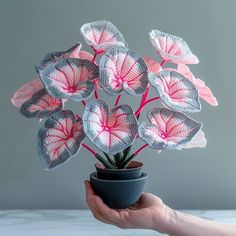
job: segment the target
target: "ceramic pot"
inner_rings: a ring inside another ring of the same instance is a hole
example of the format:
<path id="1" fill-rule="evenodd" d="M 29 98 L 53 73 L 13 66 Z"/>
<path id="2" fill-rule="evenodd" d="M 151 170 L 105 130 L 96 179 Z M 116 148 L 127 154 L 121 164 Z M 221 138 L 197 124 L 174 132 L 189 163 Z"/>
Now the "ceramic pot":
<path id="1" fill-rule="evenodd" d="M 93 173 L 90 176 L 90 180 L 94 190 L 96 194 L 100 196 L 103 200 L 105 204 L 112 208 L 118 209 L 127 208 L 133 205 L 139 198 L 144 190 L 147 179 L 147 173 L 141 173 L 141 171 L 143 164 L 139 162 L 134 161 L 130 163 L 127 169 L 105 169 L 101 163 L 97 163 L 95 166 L 98 171 Z"/>

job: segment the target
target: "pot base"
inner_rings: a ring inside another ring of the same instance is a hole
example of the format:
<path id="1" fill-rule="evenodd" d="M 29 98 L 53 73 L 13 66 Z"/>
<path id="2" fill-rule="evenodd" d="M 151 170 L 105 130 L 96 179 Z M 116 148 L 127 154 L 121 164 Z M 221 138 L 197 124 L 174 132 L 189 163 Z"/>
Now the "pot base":
<path id="1" fill-rule="evenodd" d="M 123 180 L 109 180 L 101 179 L 97 178 L 97 176 L 96 172 L 95 172 L 90 175 L 90 180 L 95 193 L 102 198 L 105 204 L 107 204 L 110 208 L 119 209 L 127 208 L 133 205 L 139 198 L 144 190 L 147 179 L 147 174 L 142 172 L 141 177 L 133 179 Z"/>

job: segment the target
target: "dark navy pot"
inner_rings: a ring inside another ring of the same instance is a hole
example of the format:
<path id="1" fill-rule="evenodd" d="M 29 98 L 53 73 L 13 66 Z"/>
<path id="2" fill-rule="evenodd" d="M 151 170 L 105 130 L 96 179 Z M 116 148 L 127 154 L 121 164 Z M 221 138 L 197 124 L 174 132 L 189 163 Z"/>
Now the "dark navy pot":
<path id="1" fill-rule="evenodd" d="M 128 169 L 116 170 L 118 169 L 107 169 L 103 168 L 101 164 L 96 164 L 97 172 L 92 173 L 90 176 L 90 181 L 96 194 L 102 198 L 105 204 L 112 208 L 116 209 L 120 209 L 127 208 L 131 206 L 136 203 L 139 198 L 144 190 L 147 179 L 147 173 L 141 173 L 141 169 L 143 165 L 137 164 L 141 162 L 135 162 L 131 163 Z M 103 172 L 100 172 L 102 168 Z M 98 175 L 101 177 L 103 178 L 99 178 Z M 114 172 L 114 174 L 111 173 Z"/>

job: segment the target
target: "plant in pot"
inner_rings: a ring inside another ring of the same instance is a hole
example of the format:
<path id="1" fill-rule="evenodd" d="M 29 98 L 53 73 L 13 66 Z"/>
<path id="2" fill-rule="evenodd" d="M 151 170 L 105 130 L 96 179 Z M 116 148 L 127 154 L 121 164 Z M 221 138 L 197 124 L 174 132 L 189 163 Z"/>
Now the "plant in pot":
<path id="1" fill-rule="evenodd" d="M 137 52 L 129 49 L 122 35 L 114 25 L 106 20 L 84 24 L 81 28 L 81 33 L 85 41 L 93 51 L 93 55 L 81 49 L 81 43 L 76 44 L 66 51 L 52 52 L 47 54 L 36 68 L 37 77 L 17 90 L 12 98 L 12 102 L 19 110 L 21 114 L 28 118 L 36 118 L 40 121 L 46 119 L 37 136 L 37 151 L 44 168 L 48 170 L 59 166 L 78 154 L 81 147 L 87 149 L 98 161 L 95 166 L 97 170 L 89 176 L 96 193 L 112 208 L 127 208 L 137 201 L 144 189 L 148 174 L 142 172 L 143 163 L 134 160 L 146 146 L 156 150 L 156 154 L 166 150 L 178 150 L 196 147 L 205 147 L 206 141 L 202 128 L 202 124 L 192 119 L 184 113 L 200 112 L 200 97 L 213 106 L 217 106 L 217 101 L 210 90 L 201 79 L 195 78 L 186 64 L 197 64 L 198 60 L 183 39 L 157 30 L 152 30 L 149 34 L 150 39 L 161 60 L 159 63 L 150 57 L 140 57 Z M 84 109 L 83 114 L 78 114 L 63 108 L 70 100 L 80 102 Z M 106 102 L 99 97 L 100 90 L 104 90 L 108 95 L 117 96 L 113 105 Z M 152 103 L 153 107 L 147 114 L 148 122 L 144 121 L 140 122 L 140 116 L 145 107 Z M 135 109 L 128 105 L 129 96 L 136 96 L 140 101 Z M 146 143 L 134 151 L 130 148 L 136 139 L 140 139 Z M 157 95 L 149 99 L 149 91 L 151 87 Z M 85 138 L 98 148 L 99 152 L 85 142 Z M 167 62 L 178 67 L 164 67 Z M 121 102 L 125 93 L 126 98 L 125 103 Z"/>

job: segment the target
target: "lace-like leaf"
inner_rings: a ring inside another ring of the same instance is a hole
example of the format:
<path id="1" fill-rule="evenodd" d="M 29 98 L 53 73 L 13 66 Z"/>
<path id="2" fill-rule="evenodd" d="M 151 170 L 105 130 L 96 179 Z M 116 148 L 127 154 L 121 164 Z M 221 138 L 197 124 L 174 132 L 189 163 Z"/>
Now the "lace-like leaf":
<path id="1" fill-rule="evenodd" d="M 160 63 L 157 62 L 152 58 L 148 56 L 146 56 L 145 55 L 144 60 L 147 66 L 148 70 L 148 72 L 153 72 L 157 74 L 162 70 L 162 66 L 161 68 Z"/>
<path id="2" fill-rule="evenodd" d="M 53 64 L 57 63 L 60 60 L 66 58 L 80 58 L 79 54 L 81 49 L 82 45 L 81 43 L 77 43 L 67 50 L 63 51 L 51 52 L 46 55 L 38 66 L 35 67 L 37 73 L 41 68 L 41 70 L 50 65 Z"/>
<path id="3" fill-rule="evenodd" d="M 102 57 L 100 61 L 100 65 L 99 69 L 100 75 L 100 84 L 107 93 L 111 95 L 116 95 L 124 91 L 125 91 L 131 95 L 138 95 L 142 94 L 146 90 L 148 82 L 147 73 L 147 67 L 143 59 L 135 52 L 124 47 L 117 46 L 109 49 Z"/>
<path id="4" fill-rule="evenodd" d="M 152 45 L 153 45 L 163 60 L 177 64 L 195 64 L 199 63 L 199 61 L 197 57 L 192 53 L 187 44 L 182 38 L 166 33 L 162 32 L 158 30 L 152 30 L 149 34 Z"/>
<path id="5" fill-rule="evenodd" d="M 14 94 L 11 100 L 14 106 L 15 106 L 19 108 L 21 107 L 23 103 L 24 103 L 32 97 L 35 93 L 44 88 L 44 86 L 40 79 L 39 78 L 35 78 L 34 80 L 30 82 L 25 84 L 18 89 Z"/>
<path id="6" fill-rule="evenodd" d="M 17 90 L 12 98 L 12 102 L 19 110 L 21 114 L 28 118 L 31 118 L 36 117 L 40 119 L 49 117 L 52 114 L 62 109 L 63 106 L 65 101 L 62 100 L 51 96 L 44 87 L 44 86 L 40 79 L 37 78 L 32 81 L 24 85 L 19 89 Z"/>
<path id="7" fill-rule="evenodd" d="M 211 105 L 213 106 L 217 106 L 218 104 L 216 97 L 215 98 L 210 88 L 205 85 L 205 82 L 198 78 L 195 78 L 191 71 L 190 70 L 186 65 L 180 64 L 177 69 L 178 72 L 183 75 L 191 81 L 196 87 L 198 91 L 200 98 L 201 98 L 207 102 Z"/>
<path id="8" fill-rule="evenodd" d="M 103 21 L 98 21 L 85 24 L 81 27 L 81 33 L 85 40 L 87 44 L 91 46 L 97 53 L 101 53 L 105 51 L 109 48 L 115 46 L 126 46 L 126 43 L 122 35 L 118 30 L 112 23 L 108 21 L 102 20 Z"/>
<path id="9" fill-rule="evenodd" d="M 44 69 L 39 71 L 41 80 L 42 80 L 46 88 L 51 95 L 55 97 L 68 99 L 76 101 L 80 101 L 86 99 L 93 93 L 94 89 L 94 85 L 92 81 L 98 77 L 98 66 L 91 62 L 87 60 L 70 58 L 61 60 L 57 63 L 49 66 Z"/>
<path id="10" fill-rule="evenodd" d="M 190 112 L 199 112 L 201 109 L 201 105 L 200 105 L 198 92 L 194 84 L 182 75 L 177 72 L 173 70 L 173 71 L 162 70 L 158 75 L 154 73 L 149 73 L 149 80 L 151 84 L 158 92 L 162 102 L 167 106 L 172 109 L 181 111 Z"/>
<path id="11" fill-rule="evenodd" d="M 138 126 L 136 118 L 131 107 L 127 105 L 121 105 L 110 109 L 108 105 L 104 101 L 100 100 L 95 100 L 87 103 L 83 116 L 83 120 L 84 130 L 90 141 L 94 143 L 99 149 L 106 153 L 115 154 L 122 151 L 130 145 L 134 140 L 137 133 Z"/>
<path id="12" fill-rule="evenodd" d="M 44 126 L 39 130 L 38 137 L 38 153 L 41 160 L 42 164 L 45 169 L 51 169 L 63 163 L 78 153 L 81 144 L 85 137 L 81 118 L 76 118 L 72 111 L 67 110 L 63 110 L 53 115 L 46 121 Z"/>
<path id="13" fill-rule="evenodd" d="M 167 149 L 182 149 L 184 145 L 191 141 L 195 135 L 200 129 L 202 125 L 199 123 L 191 119 L 187 116 L 182 113 L 167 109 L 168 108 L 154 108 L 148 113 L 148 117 L 151 123 L 152 124 L 147 124 L 146 122 L 142 122 L 139 127 L 139 135 L 145 142 L 149 144 L 151 148 L 160 150 Z"/>
<path id="14" fill-rule="evenodd" d="M 33 117 L 42 118 L 46 118 L 53 114 L 62 109 L 63 105 L 62 100 L 57 98 L 52 97 L 47 91 L 46 89 L 42 89 L 37 92 L 28 100 L 23 104 L 22 105 L 20 109 L 21 114 L 28 118 L 35 118 Z"/>

